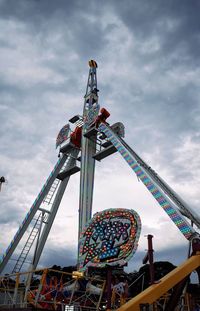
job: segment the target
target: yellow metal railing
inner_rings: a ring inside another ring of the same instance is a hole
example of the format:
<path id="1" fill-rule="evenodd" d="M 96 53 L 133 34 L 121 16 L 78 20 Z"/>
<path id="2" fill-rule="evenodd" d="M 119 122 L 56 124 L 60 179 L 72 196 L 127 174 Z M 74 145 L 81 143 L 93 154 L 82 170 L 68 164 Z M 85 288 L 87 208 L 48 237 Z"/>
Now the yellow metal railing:
<path id="1" fill-rule="evenodd" d="M 118 309 L 118 311 L 139 311 L 141 310 L 140 306 L 146 304 L 153 305 L 160 297 L 166 293 L 172 288 L 186 277 L 191 274 L 191 272 L 195 270 L 200 267 L 200 255 L 198 254 L 193 256 L 188 259 L 182 264 L 163 277 L 157 284 L 152 285 L 135 297 Z"/>

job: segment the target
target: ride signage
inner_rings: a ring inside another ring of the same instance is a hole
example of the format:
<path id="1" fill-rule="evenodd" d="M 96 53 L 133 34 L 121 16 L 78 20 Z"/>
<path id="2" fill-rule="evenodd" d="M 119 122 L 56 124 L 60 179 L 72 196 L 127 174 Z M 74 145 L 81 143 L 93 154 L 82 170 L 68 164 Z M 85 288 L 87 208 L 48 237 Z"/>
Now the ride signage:
<path id="1" fill-rule="evenodd" d="M 139 215 L 134 210 L 122 209 L 108 209 L 95 214 L 81 234 L 80 240 L 79 269 L 84 271 L 89 266 L 103 267 L 107 265 L 111 265 L 113 266 L 118 265 L 123 266 L 130 260 L 137 248 L 139 238 L 141 229 L 141 223 Z"/>

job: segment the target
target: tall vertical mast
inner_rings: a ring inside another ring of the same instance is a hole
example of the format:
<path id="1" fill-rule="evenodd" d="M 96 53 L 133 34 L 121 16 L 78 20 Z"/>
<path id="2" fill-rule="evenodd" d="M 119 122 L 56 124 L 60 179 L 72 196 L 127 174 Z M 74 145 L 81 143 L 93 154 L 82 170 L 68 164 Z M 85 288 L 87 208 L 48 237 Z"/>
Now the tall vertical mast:
<path id="1" fill-rule="evenodd" d="M 85 135 L 89 127 L 94 121 L 99 112 L 98 98 L 97 79 L 96 73 L 97 63 L 92 60 L 89 63 L 89 73 L 86 91 L 86 94 L 84 98 L 83 120 L 84 122 L 82 134 L 81 157 L 81 164 L 80 187 L 79 210 L 79 236 L 84 227 L 88 221 L 91 217 L 92 211 L 93 189 L 94 183 L 95 161 L 93 157 L 96 151 L 96 136 L 93 137 L 93 139 L 88 139 Z"/>

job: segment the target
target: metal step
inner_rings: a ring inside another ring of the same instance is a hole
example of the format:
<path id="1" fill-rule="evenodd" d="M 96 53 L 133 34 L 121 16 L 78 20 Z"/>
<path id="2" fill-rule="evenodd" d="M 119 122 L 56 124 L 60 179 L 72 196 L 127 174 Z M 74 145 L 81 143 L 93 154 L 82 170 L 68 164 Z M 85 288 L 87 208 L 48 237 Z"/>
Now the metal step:
<path id="1" fill-rule="evenodd" d="M 101 144 L 101 146 L 105 148 L 106 148 L 112 145 L 113 144 L 109 141 L 107 141 Z"/>
<path id="2" fill-rule="evenodd" d="M 80 118 L 80 116 L 78 115 L 76 115 L 70 119 L 69 120 L 70 123 L 74 123 L 78 121 Z"/>
<path id="3" fill-rule="evenodd" d="M 117 152 L 117 149 L 112 145 L 111 145 L 106 148 L 96 153 L 93 157 L 94 159 L 99 161 L 116 152 Z"/>
<path id="4" fill-rule="evenodd" d="M 63 153 L 69 153 L 71 151 L 73 151 L 71 150 L 75 148 L 75 145 L 70 142 L 66 144 L 60 148 L 60 152 Z"/>
<path id="5" fill-rule="evenodd" d="M 95 127 L 93 127 L 89 129 L 84 135 L 84 136 L 88 138 L 95 137 L 97 135 L 98 131 Z"/>
<path id="6" fill-rule="evenodd" d="M 61 180 L 63 180 L 67 177 L 72 175 L 80 171 L 80 167 L 76 166 L 73 167 L 65 171 L 63 171 L 57 175 L 57 178 Z"/>
<path id="7" fill-rule="evenodd" d="M 55 179 L 51 187 L 44 200 L 42 201 L 44 202 L 48 204 L 48 205 L 52 203 L 51 202 L 55 192 L 57 189 L 60 182 L 60 180 L 56 179 Z"/>

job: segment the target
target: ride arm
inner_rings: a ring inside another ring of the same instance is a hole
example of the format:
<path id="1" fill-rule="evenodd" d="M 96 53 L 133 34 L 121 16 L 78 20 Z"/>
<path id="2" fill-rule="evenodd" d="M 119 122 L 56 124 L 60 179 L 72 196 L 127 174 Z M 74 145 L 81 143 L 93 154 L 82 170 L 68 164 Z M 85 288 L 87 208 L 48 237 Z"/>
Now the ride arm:
<path id="1" fill-rule="evenodd" d="M 148 173 L 148 174 L 155 183 L 162 189 L 177 206 L 182 214 L 188 218 L 199 228 L 200 228 L 200 218 L 176 192 L 158 175 L 145 161 L 141 159 L 136 152 L 127 145 L 125 141 L 121 138 L 121 141 L 126 148 L 132 153 L 137 161 L 143 169 L 144 171 Z"/>
<path id="2" fill-rule="evenodd" d="M 194 237 L 199 234 L 190 225 L 182 215 L 181 213 L 175 205 L 166 195 L 156 184 L 148 173 L 138 162 L 134 154 L 128 146 L 123 144 L 123 142 L 120 137 L 116 135 L 108 125 L 101 123 L 99 127 L 99 131 L 105 134 L 107 137 L 115 147 L 132 169 L 140 180 L 141 180 L 156 200 L 174 223 L 185 237 L 187 240 L 191 241 Z"/>

